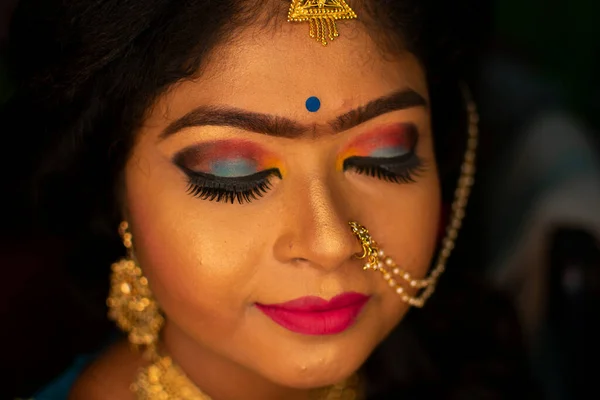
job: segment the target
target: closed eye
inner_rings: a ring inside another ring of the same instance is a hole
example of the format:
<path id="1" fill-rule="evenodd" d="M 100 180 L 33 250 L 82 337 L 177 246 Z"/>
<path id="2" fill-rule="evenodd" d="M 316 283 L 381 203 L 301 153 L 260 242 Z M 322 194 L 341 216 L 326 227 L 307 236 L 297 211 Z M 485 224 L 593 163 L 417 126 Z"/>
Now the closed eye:
<path id="1" fill-rule="evenodd" d="M 390 158 L 380 157 L 366 157 L 352 156 L 343 161 L 343 171 L 353 171 L 357 173 L 387 181 L 397 183 L 413 183 L 418 175 L 424 171 L 425 165 L 424 161 L 413 152 L 411 152 L 395 157 Z"/>
<path id="2" fill-rule="evenodd" d="M 277 176 L 280 180 L 283 177 L 278 169 L 271 169 L 263 171 L 250 175 L 239 177 L 222 177 L 195 171 L 179 166 L 187 176 L 188 180 L 187 192 L 193 196 L 205 200 L 220 202 L 231 203 L 238 202 L 239 204 L 248 203 L 261 197 L 268 192 L 271 187 L 273 178 Z"/>

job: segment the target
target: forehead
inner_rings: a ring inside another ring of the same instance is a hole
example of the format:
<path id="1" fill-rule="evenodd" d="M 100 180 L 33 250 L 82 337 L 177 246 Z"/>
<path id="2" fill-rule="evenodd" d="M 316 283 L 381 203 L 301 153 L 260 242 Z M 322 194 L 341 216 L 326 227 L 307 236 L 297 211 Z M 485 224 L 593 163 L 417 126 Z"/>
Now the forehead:
<path id="1" fill-rule="evenodd" d="M 308 36 L 308 24 L 298 23 L 284 23 L 274 28 L 260 28 L 252 27 L 242 30 L 229 42 L 216 48 L 203 68 L 199 77 L 179 84 L 158 102 L 167 113 L 167 117 L 176 117 L 199 105 L 225 105 L 261 113 L 275 114 L 309 122 L 316 122 L 332 118 L 340 113 L 401 89 L 411 88 L 427 99 L 427 90 L 424 73 L 417 59 L 410 53 L 404 51 L 393 54 L 383 52 L 360 23 L 353 21 L 338 22 L 340 37 L 324 46 Z M 318 113 L 313 114 L 306 111 L 305 100 L 312 96 L 319 97 L 322 106 Z"/>

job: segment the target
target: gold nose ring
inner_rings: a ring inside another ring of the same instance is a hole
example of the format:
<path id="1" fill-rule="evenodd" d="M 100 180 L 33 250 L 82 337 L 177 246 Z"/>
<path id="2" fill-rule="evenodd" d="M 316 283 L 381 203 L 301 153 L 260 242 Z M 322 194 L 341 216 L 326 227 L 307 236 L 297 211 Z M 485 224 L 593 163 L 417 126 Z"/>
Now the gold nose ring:
<path id="1" fill-rule="evenodd" d="M 357 222 L 353 221 L 350 221 L 349 224 L 353 233 L 357 238 L 362 248 L 362 253 L 357 253 L 353 255 L 357 259 L 367 259 L 364 269 L 371 269 L 372 266 L 376 266 L 377 257 L 378 249 L 376 242 L 372 238 L 369 233 L 368 229 L 363 226 Z"/>
<path id="2" fill-rule="evenodd" d="M 432 286 L 427 290 L 431 290 L 435 285 L 437 279 L 430 277 L 423 279 L 413 279 L 409 273 L 400 268 L 392 258 L 386 255 L 371 236 L 367 228 L 355 221 L 350 221 L 349 224 L 353 234 L 355 235 L 362 248 L 362 252 L 355 253 L 353 258 L 366 260 L 362 270 L 371 270 L 380 272 L 383 278 L 388 284 L 401 298 L 405 302 L 413 306 L 422 307 L 427 297 L 421 296 L 414 297 L 408 294 L 406 289 L 400 285 L 400 281 L 406 282 L 408 286 L 418 290 Z"/>
<path id="3" fill-rule="evenodd" d="M 363 251 L 363 252 L 360 256 L 359 253 L 355 254 L 355 257 L 358 259 L 365 259 L 369 252 L 369 251 L 368 247 L 363 245 L 362 247 Z"/>
<path id="4" fill-rule="evenodd" d="M 366 228 L 357 222 L 351 221 L 349 223 L 353 233 L 358 239 L 363 252 L 355 254 L 355 258 L 367 261 L 362 269 L 380 271 L 385 281 L 401 296 L 403 301 L 413 306 L 422 307 L 427 299 L 433 294 L 437 281 L 446 268 L 446 262 L 454 247 L 456 238 L 465 214 L 465 208 L 474 182 L 476 153 L 479 134 L 478 124 L 479 118 L 477 108 L 467 87 L 463 85 L 462 92 L 465 100 L 468 122 L 468 139 L 457 187 L 455 191 L 450 221 L 446 229 L 446 235 L 441 244 L 441 248 L 433 269 L 425 279 L 413 279 L 409 273 L 398 266 L 393 259 L 386 255 L 384 251 L 378 247 Z M 408 295 L 398 281 L 404 282 L 417 293 L 416 298 Z"/>

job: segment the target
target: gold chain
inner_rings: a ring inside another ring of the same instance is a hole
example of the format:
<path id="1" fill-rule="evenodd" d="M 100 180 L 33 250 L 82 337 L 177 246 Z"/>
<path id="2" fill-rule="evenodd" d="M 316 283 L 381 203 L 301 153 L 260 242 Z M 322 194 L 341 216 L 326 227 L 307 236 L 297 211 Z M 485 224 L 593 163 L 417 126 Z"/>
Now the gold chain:
<path id="1" fill-rule="evenodd" d="M 136 380 L 131 386 L 138 400 L 212 400 L 209 396 L 202 392 L 168 356 L 160 356 L 156 350 L 158 334 L 164 322 L 157 303 L 153 297 L 146 280 L 133 258 L 132 234 L 128 231 L 128 222 L 123 222 L 118 229 L 127 250 L 127 257 L 112 265 L 111 289 L 107 303 L 110 309 L 109 316 L 116 321 L 119 327 L 129 333 L 129 341 L 135 345 L 144 346 L 153 361 L 151 365 L 141 370 Z M 401 269 L 377 244 L 370 235 L 368 230 L 356 222 L 350 222 L 350 227 L 362 246 L 363 253 L 356 258 L 366 259 L 365 270 L 379 271 L 387 282 L 401 297 L 404 302 L 416 307 L 422 307 L 434 291 L 438 279 L 445 269 L 446 262 L 452 251 L 465 214 L 465 209 L 474 180 L 479 118 L 476 107 L 467 88 L 463 87 L 469 121 L 467 146 L 453 203 L 451 219 L 446 229 L 446 235 L 442 242 L 442 247 L 434 268 L 426 279 L 413 279 L 409 273 Z M 361 396 L 357 377 L 353 376 L 345 382 L 328 387 L 312 390 L 311 399 L 326 400 L 354 400 Z M 396 279 L 408 282 L 409 286 L 416 289 L 425 289 L 415 297 L 409 295 Z"/>
<path id="2" fill-rule="evenodd" d="M 381 273 L 384 279 L 401 297 L 404 302 L 419 308 L 423 307 L 427 299 L 433 294 L 438 279 L 445 269 L 446 263 L 454 247 L 457 236 L 465 215 L 465 210 L 474 181 L 476 153 L 479 132 L 478 127 L 479 117 L 476 106 L 467 87 L 463 85 L 462 92 L 465 100 L 468 117 L 468 136 L 466 149 L 461 169 L 461 173 L 455 193 L 450 221 L 446 228 L 446 235 L 442 242 L 442 246 L 434 268 L 426 279 L 415 279 L 406 271 L 396 264 L 394 260 L 385 254 L 384 250 L 380 248 L 370 235 L 368 230 L 358 223 L 353 221 L 349 222 L 352 231 L 359 241 L 363 250 L 362 254 L 355 256 L 359 259 L 367 259 L 363 269 L 377 271 Z M 397 280 L 406 281 L 411 288 L 424 289 L 418 296 L 410 296 Z"/>
<path id="3" fill-rule="evenodd" d="M 174 363 L 170 357 L 167 356 L 163 357 L 157 357 L 156 361 L 149 366 L 141 370 L 137 377 L 136 381 L 131 385 L 131 389 L 135 394 L 137 400 L 211 400 L 211 398 L 198 389 L 189 379 L 181 369 Z"/>
<path id="4" fill-rule="evenodd" d="M 212 400 L 210 396 L 202 392 L 168 356 L 161 357 L 153 350 L 152 354 L 155 361 L 149 366 L 141 370 L 136 380 L 131 387 L 138 400 Z M 317 400 L 355 400 L 359 399 L 359 381 L 357 376 L 353 375 L 352 377 L 342 383 L 322 388 L 312 390 L 310 394 L 310 399 Z"/>
<path id="5" fill-rule="evenodd" d="M 135 346 L 144 348 L 146 357 L 151 360 L 151 365 L 141 369 L 131 388 L 138 400 L 211 400 L 210 396 L 202 392 L 173 361 L 170 357 L 159 355 L 157 349 L 159 333 L 164 323 L 164 319 L 150 289 L 147 279 L 143 276 L 142 271 L 135 261 L 133 253 L 132 235 L 129 231 L 129 224 L 124 220 L 119 227 L 119 233 L 127 250 L 127 257 L 113 264 L 112 268 L 110 292 L 107 301 L 109 316 L 123 330 L 128 333 L 129 342 Z M 309 397 L 314 400 L 355 400 L 360 396 L 358 377 L 354 376 L 342 383 L 322 388 L 314 389 Z"/>

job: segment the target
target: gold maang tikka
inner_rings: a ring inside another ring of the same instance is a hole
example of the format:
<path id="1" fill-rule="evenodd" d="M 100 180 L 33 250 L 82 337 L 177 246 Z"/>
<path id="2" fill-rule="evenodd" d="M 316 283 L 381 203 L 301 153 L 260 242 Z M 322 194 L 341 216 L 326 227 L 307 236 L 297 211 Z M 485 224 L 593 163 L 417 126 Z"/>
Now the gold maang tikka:
<path id="1" fill-rule="evenodd" d="M 292 0 L 288 14 L 288 22 L 309 22 L 309 34 L 311 38 L 314 38 L 324 46 L 328 45 L 326 38 L 332 41 L 339 36 L 336 24 L 336 20 L 345 19 L 353 19 L 358 18 L 356 14 L 344 0 Z"/>
<path id="2" fill-rule="evenodd" d="M 354 221 L 349 222 L 352 232 L 357 238 L 362 248 L 362 253 L 355 255 L 356 258 L 365 260 L 363 270 L 370 270 L 379 272 L 392 289 L 408 304 L 419 308 L 423 307 L 426 301 L 433 293 L 439 277 L 444 272 L 446 263 L 454 247 L 465 214 L 465 210 L 474 180 L 476 153 L 478 142 L 478 126 L 479 118 L 476 106 L 466 85 L 461 88 L 465 100 L 468 117 L 468 136 L 466 150 L 461 168 L 461 172 L 455 192 L 450 220 L 446 228 L 446 234 L 442 242 L 440 251 L 434 267 L 429 276 L 423 279 L 414 279 L 409 272 L 403 269 L 381 249 L 365 227 Z M 417 290 L 417 296 L 411 296 L 408 292 L 410 289 Z M 401 285 L 402 281 L 409 287 L 407 288 Z"/>

